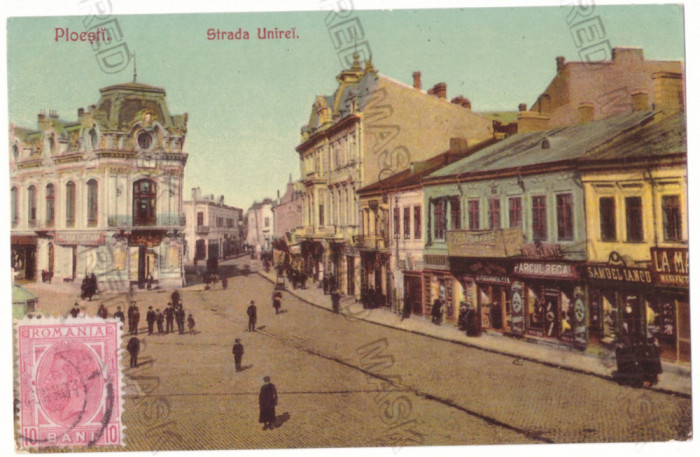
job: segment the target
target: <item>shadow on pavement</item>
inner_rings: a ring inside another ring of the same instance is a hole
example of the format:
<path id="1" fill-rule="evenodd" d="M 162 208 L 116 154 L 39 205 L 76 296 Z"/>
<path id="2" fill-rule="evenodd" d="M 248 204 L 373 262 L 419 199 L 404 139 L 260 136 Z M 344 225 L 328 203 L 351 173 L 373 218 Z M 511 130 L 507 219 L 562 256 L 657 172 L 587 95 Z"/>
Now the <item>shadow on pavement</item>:
<path id="1" fill-rule="evenodd" d="M 275 428 L 278 428 L 282 426 L 285 422 L 289 420 L 291 416 L 288 412 L 285 412 L 281 415 L 276 417 L 274 424 L 273 424 Z"/>

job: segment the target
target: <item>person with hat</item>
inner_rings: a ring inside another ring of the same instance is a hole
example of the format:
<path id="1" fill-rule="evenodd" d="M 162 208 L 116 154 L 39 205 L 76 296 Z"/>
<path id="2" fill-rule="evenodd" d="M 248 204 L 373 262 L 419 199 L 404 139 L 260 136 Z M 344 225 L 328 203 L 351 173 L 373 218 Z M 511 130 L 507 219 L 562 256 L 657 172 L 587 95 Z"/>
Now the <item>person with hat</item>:
<path id="1" fill-rule="evenodd" d="M 160 335 L 164 334 L 164 326 L 163 328 L 164 320 L 164 314 L 159 310 L 161 309 L 156 309 L 156 321 L 158 334 Z"/>
<path id="2" fill-rule="evenodd" d="M 106 319 L 108 316 L 108 312 L 104 304 L 100 304 L 97 312 L 97 316 L 103 319 Z"/>
<path id="3" fill-rule="evenodd" d="M 244 348 L 240 341 L 242 341 L 238 338 L 236 338 L 232 350 L 234 357 L 235 366 L 236 372 L 242 371 L 241 362 L 242 364 L 242 359 L 244 352 Z"/>
<path id="4" fill-rule="evenodd" d="M 249 319 L 248 322 L 248 330 L 254 332 L 257 318 L 257 309 L 254 301 L 252 299 L 249 306 L 247 309 L 247 314 Z"/>
<path id="5" fill-rule="evenodd" d="M 263 430 L 274 428 L 274 423 L 276 419 L 275 407 L 277 406 L 278 398 L 276 388 L 270 381 L 270 377 L 266 375 L 263 379 L 265 384 L 261 387 L 259 398 L 259 408 L 260 406 L 259 422 L 264 424 Z"/>
<path id="6" fill-rule="evenodd" d="M 70 312 L 71 317 L 76 318 L 79 316 L 80 312 L 79 304 L 76 302 Z"/>
<path id="7" fill-rule="evenodd" d="M 166 328 L 165 333 L 174 333 L 174 314 L 175 314 L 172 303 L 169 302 L 166 308 L 163 313 L 165 318 L 166 324 Z"/>
<path id="8" fill-rule="evenodd" d="M 154 331 L 154 326 L 156 319 L 156 314 L 152 306 L 149 306 L 146 318 L 148 326 L 148 335 L 152 335 Z"/>
<path id="9" fill-rule="evenodd" d="M 139 334 L 138 333 L 138 326 L 140 319 L 140 312 L 138 308 L 135 304 L 135 301 L 132 315 L 130 321 L 131 319 L 131 326 L 132 328 L 131 333 L 135 335 Z"/>
<path id="10" fill-rule="evenodd" d="M 127 350 L 130 355 L 130 368 L 138 367 L 138 356 L 140 349 L 140 340 L 136 337 L 132 337 L 129 341 L 127 345 Z"/>
<path id="11" fill-rule="evenodd" d="M 124 314 L 121 310 L 121 306 L 117 306 L 117 310 L 113 315 L 114 318 L 116 318 L 120 319 L 121 323 L 123 324 L 125 320 L 125 318 Z"/>

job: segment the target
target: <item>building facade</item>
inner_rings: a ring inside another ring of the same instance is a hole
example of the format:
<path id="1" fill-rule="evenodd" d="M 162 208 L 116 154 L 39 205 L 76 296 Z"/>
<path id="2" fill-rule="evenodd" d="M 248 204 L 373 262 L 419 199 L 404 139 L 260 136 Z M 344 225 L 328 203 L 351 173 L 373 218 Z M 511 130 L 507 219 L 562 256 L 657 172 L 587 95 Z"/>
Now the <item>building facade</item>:
<path id="1" fill-rule="evenodd" d="M 439 83 L 426 92 L 421 89 L 420 73 L 415 72 L 413 87 L 379 74 L 369 60 L 363 67 L 355 54 L 353 66 L 337 75 L 338 87 L 332 96 L 316 96 L 308 122 L 301 129 L 301 142 L 296 149 L 299 155 L 303 189 L 303 231 L 298 231 L 305 272 L 319 281 L 329 272 L 336 278 L 341 292 L 360 298 L 361 262 L 357 238 L 360 234 L 361 210 L 356 190 L 410 167 L 410 162 L 424 160 L 442 152 L 445 143 L 454 137 L 465 138 L 469 145 L 478 143 L 494 136 L 492 120 L 472 112 L 470 102 L 463 97 L 455 97 L 451 102 L 446 99 L 447 89 L 445 84 Z"/>
<path id="2" fill-rule="evenodd" d="M 199 187 L 192 189 L 192 200 L 182 202 L 186 218 L 185 236 L 186 244 L 186 261 L 190 263 L 199 262 L 204 264 L 208 259 L 215 258 L 222 260 L 237 254 L 242 251 L 243 209 L 224 204 L 224 195 L 217 198 L 212 195 L 202 195 Z"/>
<path id="3" fill-rule="evenodd" d="M 19 277 L 29 280 L 73 280 L 87 274 L 97 274 L 100 290 L 124 290 L 133 286 L 142 287 L 149 278 L 162 287 L 182 287 L 184 276 L 182 262 L 185 220 L 182 204 L 182 182 L 187 156 L 184 150 L 188 115 L 171 115 L 166 104 L 165 89 L 134 82 L 102 88 L 98 104 L 78 109 L 76 122 L 63 120 L 55 112 L 39 113 L 37 129 L 10 126 L 11 234 L 12 265 Z"/>
<path id="4" fill-rule="evenodd" d="M 268 251 L 272 249 L 273 234 L 274 228 L 274 214 L 272 210 L 273 200 L 266 197 L 262 202 L 256 202 L 248 209 L 246 217 L 247 223 L 247 232 L 245 244 L 259 255 L 263 251 Z"/>
<path id="5" fill-rule="evenodd" d="M 303 191 L 301 190 L 303 186 L 300 182 L 293 182 L 290 174 L 285 192 L 280 198 L 278 193 L 278 201 L 271 207 L 274 215 L 274 228 L 273 235 L 275 239 L 282 238 L 287 238 L 291 239 L 291 235 L 298 229 L 302 228 L 303 219 L 302 216 L 302 197 Z"/>

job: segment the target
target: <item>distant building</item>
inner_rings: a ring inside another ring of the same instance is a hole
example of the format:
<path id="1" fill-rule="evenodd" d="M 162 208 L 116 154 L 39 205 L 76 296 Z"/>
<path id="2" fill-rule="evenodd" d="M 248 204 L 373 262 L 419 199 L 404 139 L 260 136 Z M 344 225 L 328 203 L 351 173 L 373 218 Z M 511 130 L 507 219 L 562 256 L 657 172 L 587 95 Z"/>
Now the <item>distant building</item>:
<path id="1" fill-rule="evenodd" d="M 277 202 L 271 207 L 274 214 L 274 238 L 279 238 L 286 237 L 302 226 L 302 186 L 300 182 L 293 182 L 290 174 L 284 195 L 278 198 Z"/>
<path id="2" fill-rule="evenodd" d="M 76 121 L 61 120 L 56 112 L 39 113 L 37 128 L 10 127 L 11 231 L 12 265 L 20 279 L 70 281 L 87 274 L 97 274 L 99 290 L 123 290 L 135 285 L 143 287 L 150 276 L 160 287 L 182 287 L 184 278 L 182 265 L 184 217 L 181 198 L 183 174 L 188 155 L 183 150 L 187 127 L 187 114 L 171 115 L 166 104 L 164 88 L 132 82 L 103 88 L 98 103 L 86 109 L 78 108 Z"/>
<path id="3" fill-rule="evenodd" d="M 255 202 L 247 212 L 247 234 L 245 244 L 254 249 L 258 253 L 264 250 L 270 250 L 272 246 L 273 233 L 274 227 L 274 215 L 272 210 L 273 200 L 269 198 L 265 198 L 262 202 Z"/>
<path id="4" fill-rule="evenodd" d="M 204 263 L 208 258 L 215 258 L 222 259 L 234 255 L 241 251 L 243 242 L 242 236 L 243 212 L 241 208 L 225 205 L 223 195 L 217 198 L 212 195 L 203 195 L 198 187 L 192 189 L 192 200 L 182 202 L 186 216 L 185 238 L 187 247 L 186 252 L 186 258 L 189 263 L 198 262 Z"/>
<path id="5" fill-rule="evenodd" d="M 662 104 L 666 106 L 670 103 L 683 104 L 684 92 L 682 75 L 684 71 L 682 61 L 667 61 L 645 60 L 642 48 L 617 47 L 613 49 L 611 60 L 592 62 L 566 62 L 564 57 L 556 57 L 556 74 L 548 86 L 527 111 L 522 104 L 518 118 L 519 122 L 518 131 L 523 132 L 543 130 L 604 118 L 612 115 Z"/>

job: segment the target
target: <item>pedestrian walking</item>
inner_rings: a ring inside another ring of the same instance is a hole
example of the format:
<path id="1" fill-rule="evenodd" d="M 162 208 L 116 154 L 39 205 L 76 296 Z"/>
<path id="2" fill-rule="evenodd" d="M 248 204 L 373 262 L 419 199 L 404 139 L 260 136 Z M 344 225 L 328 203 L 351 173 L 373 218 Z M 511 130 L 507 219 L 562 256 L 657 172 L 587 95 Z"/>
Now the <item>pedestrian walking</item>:
<path id="1" fill-rule="evenodd" d="M 164 314 L 166 322 L 166 334 L 174 332 L 174 310 L 172 304 L 173 303 L 168 303 L 168 304 L 164 312 Z"/>
<path id="2" fill-rule="evenodd" d="M 276 314 L 280 314 L 279 313 L 281 306 L 282 300 L 282 296 L 281 292 L 278 291 L 273 294 L 273 305 Z"/>
<path id="3" fill-rule="evenodd" d="M 340 293 L 336 290 L 335 290 L 331 293 L 331 297 L 333 312 L 335 313 L 339 313 L 340 307 Z"/>
<path id="4" fill-rule="evenodd" d="M 164 334 L 164 330 L 163 326 L 164 320 L 164 316 L 162 312 L 158 309 L 156 311 L 156 321 L 158 332 L 159 336 L 160 335 Z"/>
<path id="5" fill-rule="evenodd" d="M 108 317 L 108 313 L 106 308 L 105 308 L 104 304 L 100 304 L 97 312 L 97 316 L 103 319 L 105 319 Z"/>
<path id="6" fill-rule="evenodd" d="M 76 302 L 73 307 L 70 311 L 70 313 L 71 317 L 76 318 L 79 316 L 80 312 L 79 304 Z"/>
<path id="7" fill-rule="evenodd" d="M 248 308 L 247 307 L 248 323 L 248 330 L 254 332 L 257 318 L 257 309 L 253 300 L 252 299 Z"/>
<path id="8" fill-rule="evenodd" d="M 128 328 L 130 333 L 133 333 L 134 323 L 133 317 L 136 306 L 134 301 L 132 301 L 129 307 L 127 312 L 128 324 Z"/>
<path id="9" fill-rule="evenodd" d="M 410 317 L 411 313 L 411 300 L 409 299 L 405 299 L 404 302 L 403 310 L 402 311 L 402 315 L 401 320 L 406 319 Z"/>
<path id="10" fill-rule="evenodd" d="M 121 306 L 117 306 L 117 310 L 113 315 L 114 318 L 118 318 L 121 322 L 123 324 L 125 320 L 125 318 L 124 314 L 121 310 Z"/>
<path id="11" fill-rule="evenodd" d="M 138 356 L 140 349 L 140 340 L 136 337 L 132 337 L 127 344 L 127 350 L 130 355 L 130 367 L 138 367 Z"/>
<path id="12" fill-rule="evenodd" d="M 443 303 L 440 298 L 436 298 L 433 304 L 431 311 L 432 323 L 440 326 L 442 319 L 442 309 Z"/>
<path id="13" fill-rule="evenodd" d="M 180 304 L 175 311 L 175 320 L 177 324 L 178 328 L 178 333 L 182 335 L 184 333 L 185 317 L 185 313 L 184 309 L 181 304 Z"/>
<path id="14" fill-rule="evenodd" d="M 194 334 L 195 322 L 195 321 L 192 314 L 189 314 L 187 321 L 187 324 L 189 331 L 190 334 Z"/>
<path id="15" fill-rule="evenodd" d="M 228 280 L 226 276 L 222 276 L 221 281 L 222 285 L 222 289 L 225 290 L 227 289 L 228 284 Z"/>
<path id="16" fill-rule="evenodd" d="M 137 306 L 135 304 L 134 306 L 134 310 L 132 316 L 132 321 L 133 325 L 132 334 L 137 335 L 138 333 L 138 326 L 140 319 L 140 312 Z"/>
<path id="17" fill-rule="evenodd" d="M 154 330 L 154 326 L 156 318 L 156 314 L 152 306 L 149 306 L 146 318 L 148 327 L 148 335 L 152 335 Z"/>
<path id="18" fill-rule="evenodd" d="M 242 359 L 244 352 L 244 348 L 241 343 L 239 338 L 236 338 L 232 350 L 234 357 L 235 366 L 236 372 L 242 371 L 241 362 L 242 364 Z"/>
<path id="19" fill-rule="evenodd" d="M 269 376 L 265 376 L 263 380 L 265 384 L 261 388 L 259 396 L 259 406 L 260 410 L 259 417 L 259 422 L 264 424 L 263 430 L 274 428 L 274 423 L 276 419 L 275 407 L 277 406 L 278 398 L 276 388 L 270 381 L 271 381 Z"/>

